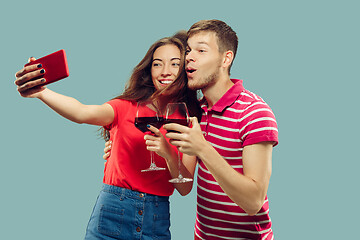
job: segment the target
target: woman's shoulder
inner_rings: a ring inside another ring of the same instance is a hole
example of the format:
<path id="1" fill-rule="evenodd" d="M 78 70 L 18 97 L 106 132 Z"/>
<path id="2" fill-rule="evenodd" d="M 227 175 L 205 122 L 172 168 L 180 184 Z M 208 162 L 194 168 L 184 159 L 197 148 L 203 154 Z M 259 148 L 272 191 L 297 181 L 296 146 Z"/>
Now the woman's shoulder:
<path id="1" fill-rule="evenodd" d="M 123 106 L 127 106 L 129 107 L 135 105 L 136 107 L 136 101 L 130 100 L 128 100 L 116 98 L 114 99 L 112 99 L 109 101 L 107 103 L 115 107 Z"/>

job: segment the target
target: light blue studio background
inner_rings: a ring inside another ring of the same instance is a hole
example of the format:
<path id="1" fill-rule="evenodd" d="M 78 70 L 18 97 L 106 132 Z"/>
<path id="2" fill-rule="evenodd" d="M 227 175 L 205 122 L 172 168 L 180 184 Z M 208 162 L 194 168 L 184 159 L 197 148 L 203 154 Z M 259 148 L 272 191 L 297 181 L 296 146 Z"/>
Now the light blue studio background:
<path id="1" fill-rule="evenodd" d="M 32 239 L 45 240 L 82 239 L 91 212 L 102 183 L 103 167 L 102 152 L 105 143 L 97 137 L 97 127 L 75 124 L 58 116 L 37 99 L 24 99 L 19 96 L 13 83 L 15 72 L 20 69 L 30 56 L 39 57 L 60 49 L 66 49 L 70 71 L 70 77 L 49 87 L 53 90 L 76 98 L 86 104 L 101 104 L 121 93 L 133 67 L 139 62 L 151 44 L 161 37 L 170 35 L 180 29 L 187 29 L 197 20 L 217 18 L 225 21 L 238 33 L 240 46 L 232 71 L 232 76 L 243 79 L 245 87 L 263 97 L 272 108 L 277 118 L 280 134 L 280 145 L 275 148 L 273 156 L 273 171 L 268 194 L 270 200 L 271 214 L 276 239 L 349 239 L 358 235 L 359 163 L 358 147 L 359 125 L 359 110 L 357 94 L 359 87 L 359 4 L 354 1 L 182 1 L 178 3 L 163 1 L 8 1 L 0 6 L 1 41 L 0 48 L 1 119 L 0 214 L 0 239 Z M 195 216 L 196 189 L 184 198 L 176 192 L 171 198 L 171 230 L 173 239 L 192 239 Z"/>

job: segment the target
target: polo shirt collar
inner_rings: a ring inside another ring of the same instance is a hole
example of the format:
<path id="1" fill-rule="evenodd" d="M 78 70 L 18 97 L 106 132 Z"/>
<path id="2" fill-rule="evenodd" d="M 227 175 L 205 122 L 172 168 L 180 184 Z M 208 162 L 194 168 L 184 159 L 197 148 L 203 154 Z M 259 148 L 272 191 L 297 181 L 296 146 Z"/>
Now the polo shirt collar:
<path id="1" fill-rule="evenodd" d="M 231 79 L 231 80 L 234 84 L 213 106 L 211 110 L 214 111 L 219 112 L 223 112 L 224 109 L 229 106 L 233 104 L 238 97 L 240 92 L 242 92 L 244 89 L 243 85 L 243 81 L 239 79 Z M 201 101 L 201 107 L 204 111 L 208 111 L 208 104 L 206 100 L 204 96 L 202 103 Z"/>

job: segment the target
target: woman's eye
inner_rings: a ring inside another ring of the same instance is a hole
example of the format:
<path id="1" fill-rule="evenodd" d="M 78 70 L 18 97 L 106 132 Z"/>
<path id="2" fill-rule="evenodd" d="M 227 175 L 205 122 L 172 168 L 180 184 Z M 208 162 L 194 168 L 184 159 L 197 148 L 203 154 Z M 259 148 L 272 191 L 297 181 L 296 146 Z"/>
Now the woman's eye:
<path id="1" fill-rule="evenodd" d="M 176 66 L 180 66 L 180 64 L 178 63 L 174 63 L 171 65 Z"/>

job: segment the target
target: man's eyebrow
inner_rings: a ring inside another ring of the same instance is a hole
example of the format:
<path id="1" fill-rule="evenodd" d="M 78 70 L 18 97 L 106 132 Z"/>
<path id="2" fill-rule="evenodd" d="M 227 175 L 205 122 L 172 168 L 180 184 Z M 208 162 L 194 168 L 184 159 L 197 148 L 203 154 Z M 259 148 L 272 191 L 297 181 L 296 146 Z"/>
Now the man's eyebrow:
<path id="1" fill-rule="evenodd" d="M 193 48 L 194 47 L 197 45 L 204 45 L 209 46 L 209 44 L 208 43 L 204 41 L 199 41 L 201 42 L 197 42 L 193 44 Z M 191 49 L 191 46 L 190 48 L 188 44 L 186 47 L 187 51 L 189 49 Z"/>
<path id="2" fill-rule="evenodd" d="M 207 42 L 201 41 L 202 42 L 197 42 L 197 44 L 202 45 L 202 44 L 209 45 Z"/>

